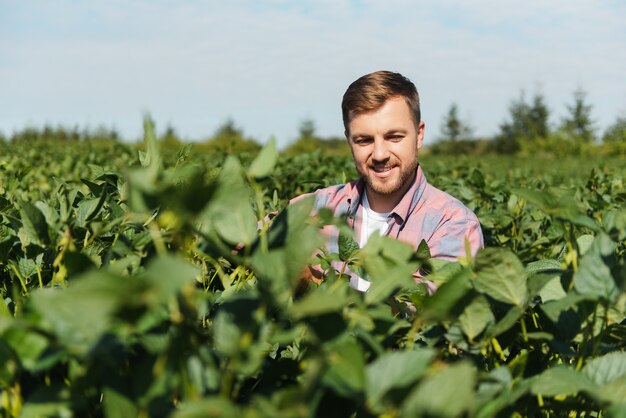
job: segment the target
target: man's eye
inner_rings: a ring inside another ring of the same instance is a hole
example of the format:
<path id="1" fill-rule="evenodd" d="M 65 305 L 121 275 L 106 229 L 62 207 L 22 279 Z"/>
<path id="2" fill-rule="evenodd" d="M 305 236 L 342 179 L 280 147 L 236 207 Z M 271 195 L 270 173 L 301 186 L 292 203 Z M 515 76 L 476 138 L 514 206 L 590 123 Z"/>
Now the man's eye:
<path id="1" fill-rule="evenodd" d="M 392 135 L 388 137 L 389 140 L 394 141 L 399 141 L 403 139 L 405 137 L 402 135 Z"/>

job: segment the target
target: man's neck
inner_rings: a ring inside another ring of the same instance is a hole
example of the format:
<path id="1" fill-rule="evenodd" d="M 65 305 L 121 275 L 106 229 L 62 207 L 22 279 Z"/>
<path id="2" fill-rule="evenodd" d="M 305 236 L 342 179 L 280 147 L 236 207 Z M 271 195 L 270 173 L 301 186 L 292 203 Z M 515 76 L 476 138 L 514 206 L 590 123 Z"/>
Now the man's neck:
<path id="1" fill-rule="evenodd" d="M 375 192 L 366 186 L 365 189 L 370 208 L 375 212 L 382 213 L 391 213 L 393 210 L 401 200 L 410 187 L 410 182 L 406 186 L 392 194 L 380 194 Z"/>

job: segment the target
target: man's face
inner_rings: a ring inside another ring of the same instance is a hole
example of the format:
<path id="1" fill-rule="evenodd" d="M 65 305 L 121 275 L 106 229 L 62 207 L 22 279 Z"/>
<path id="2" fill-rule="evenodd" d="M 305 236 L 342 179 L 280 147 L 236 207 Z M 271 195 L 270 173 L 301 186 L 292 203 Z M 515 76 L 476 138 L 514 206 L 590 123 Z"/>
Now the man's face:
<path id="1" fill-rule="evenodd" d="M 358 173 L 365 180 L 368 200 L 372 209 L 378 212 L 387 212 L 391 211 L 410 187 L 418 164 L 418 150 L 422 145 L 424 133 L 424 123 L 420 121 L 419 126 L 415 125 L 413 115 L 408 105 L 403 97 L 389 98 L 379 109 L 358 114 L 350 120 L 346 134 Z"/>

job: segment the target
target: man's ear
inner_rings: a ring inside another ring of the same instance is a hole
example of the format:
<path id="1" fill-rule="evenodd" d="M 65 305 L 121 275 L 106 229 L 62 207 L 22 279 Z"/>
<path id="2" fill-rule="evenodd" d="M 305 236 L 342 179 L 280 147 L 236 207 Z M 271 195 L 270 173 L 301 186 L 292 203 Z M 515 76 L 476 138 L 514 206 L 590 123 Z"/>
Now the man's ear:
<path id="1" fill-rule="evenodd" d="M 344 135 L 347 141 L 348 139 L 349 141 L 349 133 L 347 129 L 344 130 Z"/>
<path id="2" fill-rule="evenodd" d="M 417 128 L 417 148 L 418 150 L 422 148 L 424 136 L 425 127 L 425 123 L 422 121 L 420 121 Z"/>

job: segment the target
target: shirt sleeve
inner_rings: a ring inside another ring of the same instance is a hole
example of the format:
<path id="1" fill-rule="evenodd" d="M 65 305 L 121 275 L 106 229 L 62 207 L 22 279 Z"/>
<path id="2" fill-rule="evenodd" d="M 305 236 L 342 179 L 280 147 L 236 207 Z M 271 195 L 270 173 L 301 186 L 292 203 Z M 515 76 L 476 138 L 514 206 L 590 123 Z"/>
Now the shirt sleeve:
<path id="1" fill-rule="evenodd" d="M 449 220 L 443 223 L 434 233 L 429 240 L 428 243 L 432 258 L 438 258 L 446 260 L 455 261 L 460 257 L 466 256 L 465 241 L 469 243 L 470 252 L 472 257 L 475 257 L 477 252 L 484 246 L 482 232 L 478 220 L 474 219 L 464 219 L 460 220 Z"/>

